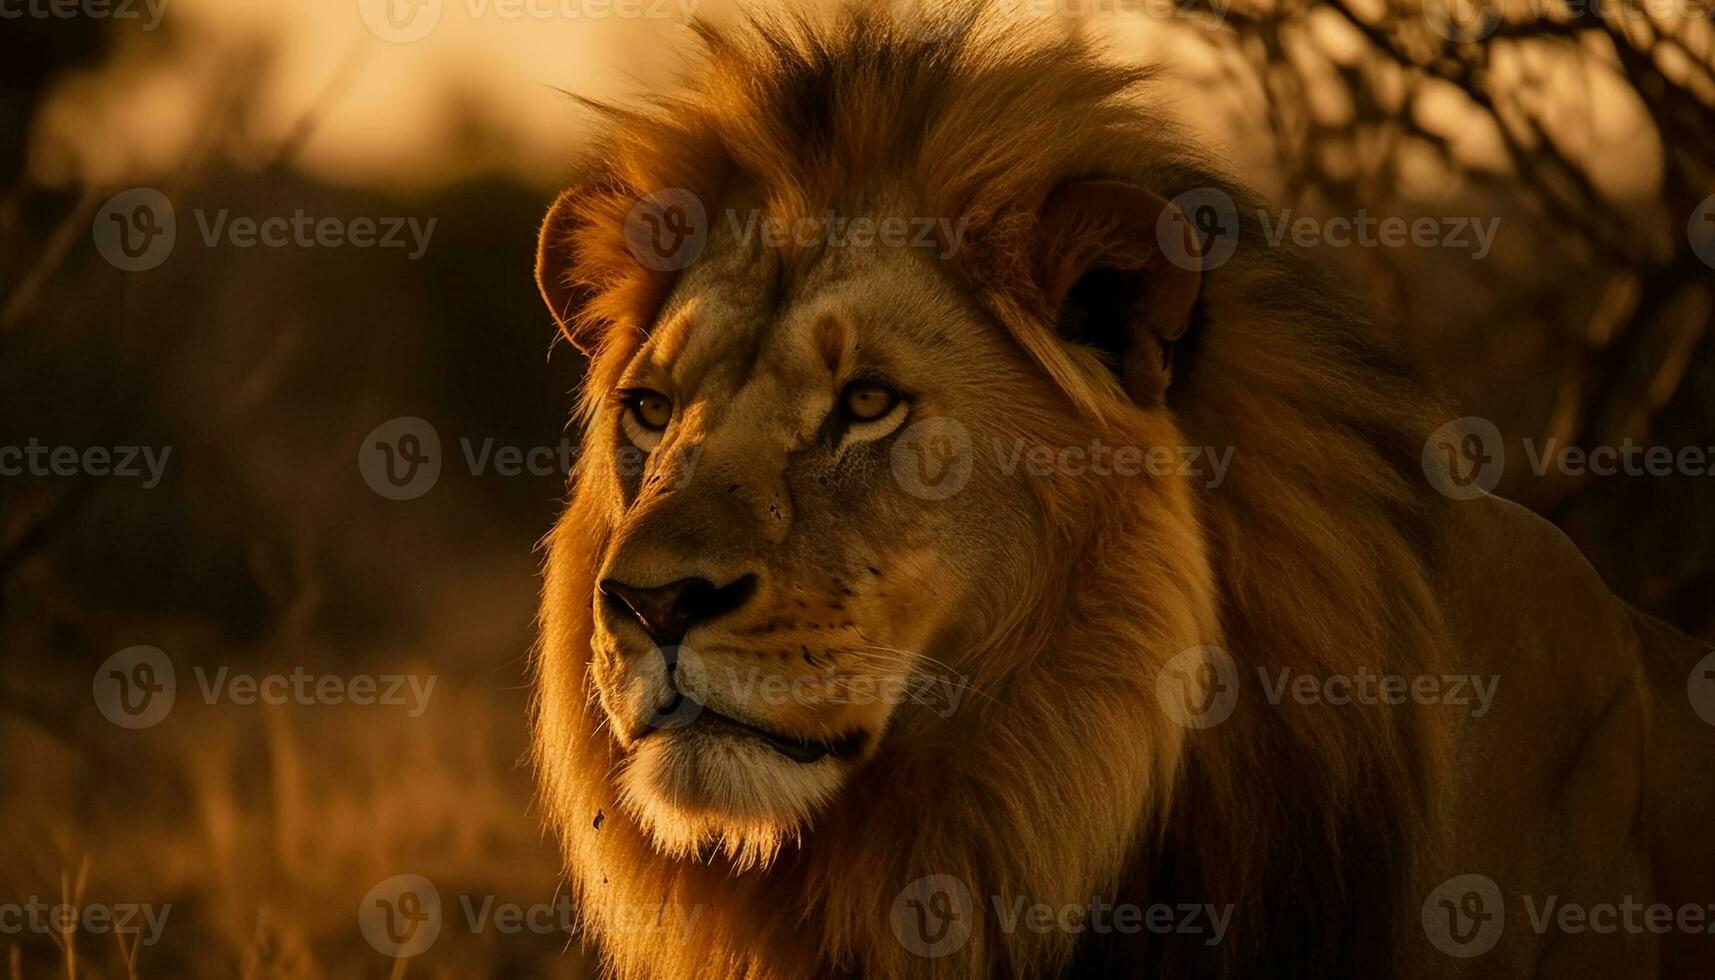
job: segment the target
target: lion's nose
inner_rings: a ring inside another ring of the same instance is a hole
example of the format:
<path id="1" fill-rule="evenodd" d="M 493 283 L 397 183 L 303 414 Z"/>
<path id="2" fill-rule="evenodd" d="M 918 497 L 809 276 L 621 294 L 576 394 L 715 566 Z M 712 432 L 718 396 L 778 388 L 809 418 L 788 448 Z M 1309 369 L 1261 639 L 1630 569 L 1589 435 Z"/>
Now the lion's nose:
<path id="1" fill-rule="evenodd" d="M 745 575 L 721 587 L 703 578 L 684 578 L 661 586 L 635 586 L 610 578 L 600 581 L 599 589 L 604 598 L 617 609 L 634 617 L 658 646 L 677 646 L 691 628 L 737 609 L 747 601 L 756 590 L 756 575 Z"/>

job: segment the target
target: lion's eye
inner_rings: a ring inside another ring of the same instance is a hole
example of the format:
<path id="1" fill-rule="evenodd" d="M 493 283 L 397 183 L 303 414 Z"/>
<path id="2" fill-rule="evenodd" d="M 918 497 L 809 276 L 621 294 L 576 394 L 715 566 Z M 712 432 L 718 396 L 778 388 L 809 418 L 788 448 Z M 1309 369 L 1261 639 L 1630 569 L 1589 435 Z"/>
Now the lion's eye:
<path id="1" fill-rule="evenodd" d="M 896 405 L 900 397 L 898 392 L 882 384 L 859 380 L 847 386 L 842 397 L 842 403 L 847 413 L 856 421 L 871 421 L 882 418 Z"/>
<path id="2" fill-rule="evenodd" d="M 641 391 L 632 395 L 628 409 L 639 424 L 649 431 L 659 432 L 665 429 L 671 418 L 672 410 L 671 402 L 663 395 L 652 391 Z"/>
<path id="3" fill-rule="evenodd" d="M 662 435 L 672 417 L 672 403 L 664 394 L 648 389 L 635 389 L 621 393 L 622 402 L 621 426 L 627 438 L 637 447 L 647 452 L 653 451 L 662 439 Z"/>

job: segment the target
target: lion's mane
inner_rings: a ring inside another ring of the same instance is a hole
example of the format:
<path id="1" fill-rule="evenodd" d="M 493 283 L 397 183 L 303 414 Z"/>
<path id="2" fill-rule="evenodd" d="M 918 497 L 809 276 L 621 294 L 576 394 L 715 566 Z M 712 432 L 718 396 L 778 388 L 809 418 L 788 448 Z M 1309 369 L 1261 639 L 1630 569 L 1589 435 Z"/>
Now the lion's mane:
<path id="1" fill-rule="evenodd" d="M 1223 647 L 1246 672 L 1263 665 L 1311 675 L 1437 672 L 1440 629 L 1426 571 L 1436 504 L 1418 468 L 1435 405 L 1343 291 L 1288 252 L 1263 244 L 1257 199 L 1200 158 L 1147 99 L 1152 71 L 1106 64 L 1079 38 L 1027 43 L 969 21 L 944 36 L 915 37 L 880 19 L 851 15 L 830 26 L 790 19 L 699 31 L 705 51 L 681 91 L 635 107 L 598 106 L 606 131 L 585 169 L 576 217 L 557 229 L 579 258 L 567 286 L 581 306 L 572 333 L 642 329 L 672 283 L 671 274 L 640 268 L 625 247 L 625 216 L 643 195 L 679 187 L 716 202 L 736 178 L 765 189 L 772 211 L 811 214 L 887 173 L 909 183 L 926 214 L 960 216 L 970 230 L 951 266 L 963 287 L 1091 417 L 1103 418 L 1113 392 L 1087 381 L 1044 325 L 1027 258 L 1036 210 L 1056 184 L 1083 177 L 1122 177 L 1167 196 L 1216 187 L 1238 202 L 1243 238 L 1231 261 L 1210 272 L 1167 399 L 1178 444 L 1235 448 L 1232 469 L 1220 488 L 1183 487 L 1164 497 L 1133 480 L 1107 510 L 1075 513 L 1044 500 L 1059 535 L 1029 544 L 1041 602 L 1000 621 L 981 660 L 992 673 L 961 719 L 968 737 L 933 754 L 889 759 L 765 869 L 661 857 L 618 808 L 611 776 L 621 761 L 576 653 L 589 650 L 591 577 L 607 533 L 592 480 L 581 481 L 550 545 L 534 713 L 535 755 L 546 813 L 561 837 L 588 934 L 618 977 L 1009 976 L 1387 975 L 1396 931 L 1418 913 L 1396 900 L 1425 837 L 1443 740 L 1421 710 L 1353 705 L 1278 711 L 1249 698 L 1220 726 L 1185 732 L 1162 720 L 1139 727 L 1139 704 L 1156 716 L 1156 670 L 1188 641 Z M 888 907 L 904 883 L 929 872 L 958 876 L 986 908 L 989 896 L 1232 905 L 1232 931 L 1219 947 L 1172 934 L 1110 947 L 1101 936 L 996 931 L 981 914 L 960 953 L 943 960 L 915 957 L 891 931 Z M 1110 812 L 1132 759 L 1156 772 L 1139 813 Z M 600 390 L 620 365 L 596 352 L 589 388 Z M 792 275 L 792 254 L 762 274 Z"/>

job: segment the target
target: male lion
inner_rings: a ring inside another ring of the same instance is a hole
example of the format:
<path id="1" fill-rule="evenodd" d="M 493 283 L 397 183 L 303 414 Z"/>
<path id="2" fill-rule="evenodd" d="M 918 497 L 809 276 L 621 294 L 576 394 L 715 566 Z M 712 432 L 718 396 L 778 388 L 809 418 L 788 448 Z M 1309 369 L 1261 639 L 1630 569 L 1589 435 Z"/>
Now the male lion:
<path id="1" fill-rule="evenodd" d="M 1149 72 L 1107 65 L 1077 39 L 1026 45 L 980 25 L 928 39 L 863 16 L 827 28 L 795 23 L 700 31 L 708 55 L 685 92 L 635 109 L 602 106 L 607 136 L 541 228 L 538 283 L 566 335 L 592 358 L 582 404 L 586 449 L 568 509 L 549 538 L 535 707 L 535 762 L 586 929 L 612 974 L 625 978 L 1200 977 L 1686 977 L 1715 963 L 1704 914 L 1715 899 L 1715 763 L 1693 702 L 1697 646 L 1615 600 L 1559 532 L 1500 498 L 1436 492 L 1444 411 L 1377 335 L 1348 294 L 1262 235 L 1257 200 L 1202 162 L 1140 96 Z M 1174 200 L 1217 191 L 1238 203 L 1233 239 L 1192 233 Z"/>

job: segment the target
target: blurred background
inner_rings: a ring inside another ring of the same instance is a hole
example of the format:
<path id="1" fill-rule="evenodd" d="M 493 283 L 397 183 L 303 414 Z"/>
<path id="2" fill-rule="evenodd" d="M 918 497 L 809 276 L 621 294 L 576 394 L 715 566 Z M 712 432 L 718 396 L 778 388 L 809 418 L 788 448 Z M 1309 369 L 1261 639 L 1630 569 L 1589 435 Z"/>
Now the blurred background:
<path id="1" fill-rule="evenodd" d="M 525 668 L 537 587 L 535 544 L 554 519 L 577 444 L 566 423 L 581 364 L 554 336 L 531 279 L 536 225 L 592 123 L 567 92 L 610 98 L 669 85 L 687 63 L 689 18 L 729 19 L 741 8 L 716 0 L 20 0 L 0 4 L 0 443 L 18 449 L 0 483 L 0 904 L 170 908 L 158 934 L 0 926 L 0 977 L 591 976 L 560 891 L 554 847 L 532 810 L 525 733 Z M 1037 31 L 1096 31 L 1117 59 L 1162 63 L 1159 93 L 1231 167 L 1298 218 L 1436 219 L 1429 242 L 1312 243 L 1317 259 L 1361 282 L 1464 412 L 1493 422 L 1508 460 L 1498 489 L 1564 527 L 1620 595 L 1692 633 L 1715 636 L 1715 26 L 1705 0 L 1214 2 L 1210 0 L 995 0 L 996 13 Z M 421 956 L 395 960 L 360 909 L 394 907 L 389 882 L 406 873 L 433 881 L 444 924 Z M 1703 451 L 1707 463 L 1664 475 L 1534 472 L 1533 457 L 1558 449 L 1633 446 Z M 339 696 L 246 698 L 242 678 L 331 677 Z M 398 447 L 439 445 L 434 467 L 374 455 L 378 430 Z M 136 690 L 176 676 L 171 710 L 135 714 Z M 929 0 L 874 4 L 929 30 L 945 12 Z M 298 223 L 272 246 L 256 230 L 272 217 Z M 538 914 L 516 929 L 491 914 L 504 906 Z M 363 704 L 359 678 L 402 693 Z"/>

